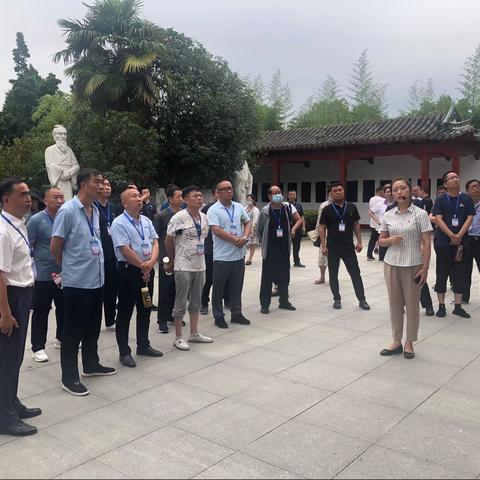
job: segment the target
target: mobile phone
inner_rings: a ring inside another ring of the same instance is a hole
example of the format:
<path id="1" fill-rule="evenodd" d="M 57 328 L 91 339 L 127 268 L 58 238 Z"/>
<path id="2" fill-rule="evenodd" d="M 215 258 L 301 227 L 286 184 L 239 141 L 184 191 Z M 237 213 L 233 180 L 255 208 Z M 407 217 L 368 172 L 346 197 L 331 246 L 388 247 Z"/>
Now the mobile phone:
<path id="1" fill-rule="evenodd" d="M 414 278 L 414 282 L 417 284 L 419 284 L 421 280 L 421 276 L 419 275 Z"/>

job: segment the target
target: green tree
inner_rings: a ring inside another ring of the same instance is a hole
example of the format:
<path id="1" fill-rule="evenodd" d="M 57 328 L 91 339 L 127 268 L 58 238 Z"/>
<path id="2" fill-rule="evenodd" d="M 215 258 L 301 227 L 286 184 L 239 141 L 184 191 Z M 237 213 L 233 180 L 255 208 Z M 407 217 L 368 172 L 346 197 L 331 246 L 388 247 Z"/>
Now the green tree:
<path id="1" fill-rule="evenodd" d="M 198 43 L 183 35 L 172 30 L 166 30 L 165 35 L 166 53 L 161 61 L 157 61 L 156 73 L 160 86 L 161 94 L 152 115 L 151 123 L 158 133 L 159 145 L 159 154 L 155 165 L 157 183 L 162 184 L 173 182 L 183 185 L 192 182 L 209 188 L 217 178 L 231 176 L 242 164 L 247 157 L 249 151 L 253 151 L 259 136 L 255 97 L 250 87 L 233 72 L 225 61 L 213 57 Z"/>
<path id="2" fill-rule="evenodd" d="M 478 45 L 475 50 L 474 54 L 472 56 L 468 57 L 465 63 L 463 72 L 460 83 L 460 90 L 464 98 L 468 103 L 470 107 L 471 113 L 480 108 L 480 45 Z"/>
<path id="3" fill-rule="evenodd" d="M 74 106 L 71 95 L 61 92 L 57 92 L 53 95 L 46 95 L 41 99 L 37 108 L 33 114 L 32 119 L 35 125 L 34 130 L 39 133 L 44 133 L 51 135 L 54 126 L 60 124 L 69 129 L 71 125 L 74 111 Z"/>
<path id="4" fill-rule="evenodd" d="M 435 94 L 433 80 L 431 78 L 426 82 L 416 80 L 410 87 L 408 93 L 408 102 L 409 110 L 404 114 L 411 115 L 426 114 L 435 112 Z"/>
<path id="5" fill-rule="evenodd" d="M 93 5 L 87 5 L 87 14 L 83 20 L 72 20 L 62 19 L 58 22 L 66 37 L 67 48 L 55 54 L 54 61 L 58 62 L 62 60 L 70 65 L 66 70 L 66 74 L 73 78 L 73 91 L 78 99 L 91 102 L 94 107 L 103 111 L 111 109 L 140 112 L 145 118 L 149 113 L 151 108 L 156 102 L 158 95 L 158 88 L 152 74 L 154 63 L 165 50 L 160 38 L 161 31 L 156 25 L 139 17 L 139 12 L 143 2 L 139 0 L 96 0 Z"/>
<path id="6" fill-rule="evenodd" d="M 291 123 L 291 127 L 298 128 L 312 127 L 316 128 L 329 125 L 333 125 L 351 122 L 351 115 L 348 103 L 345 99 L 340 97 L 340 89 L 334 77 L 328 76 L 319 91 L 316 97 L 311 97 L 301 109 L 298 114 Z"/>
<path id="7" fill-rule="evenodd" d="M 26 45 L 23 33 L 17 31 L 16 38 L 16 47 L 12 51 L 15 65 L 14 69 L 18 76 L 26 72 L 28 67 L 28 59 L 30 58 L 30 54 L 27 45 Z"/>
<path id="8" fill-rule="evenodd" d="M 386 89 L 386 85 L 379 84 L 374 81 L 370 63 L 367 56 L 367 52 L 365 49 L 353 67 L 349 86 L 351 105 L 352 119 L 356 122 L 371 120 L 379 120 L 385 118 L 387 106 L 385 97 Z"/>

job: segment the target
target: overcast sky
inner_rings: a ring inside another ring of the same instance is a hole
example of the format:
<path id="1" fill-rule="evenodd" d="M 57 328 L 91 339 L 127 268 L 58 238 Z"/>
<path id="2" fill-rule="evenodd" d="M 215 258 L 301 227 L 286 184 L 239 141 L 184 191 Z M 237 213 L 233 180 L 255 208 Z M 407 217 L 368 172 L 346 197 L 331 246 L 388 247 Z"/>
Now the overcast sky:
<path id="1" fill-rule="evenodd" d="M 458 81 L 465 61 L 480 43 L 480 8 L 478 0 L 282 0 L 145 0 L 142 16 L 165 28 L 170 27 L 199 41 L 213 54 L 225 58 L 239 74 L 253 78 L 260 74 L 267 82 L 278 68 L 292 90 L 294 106 L 298 107 L 319 88 L 328 74 L 334 76 L 342 87 L 345 95 L 352 64 L 366 48 L 376 81 L 388 84 L 387 95 L 390 113 L 394 115 L 406 107 L 408 87 L 416 80 L 433 79 L 436 92 L 458 96 Z M 31 55 L 31 62 L 43 76 L 51 71 L 64 81 L 60 87 L 67 92 L 70 84 L 63 74 L 64 66 L 52 64 L 51 55 L 64 47 L 62 33 L 56 24 L 57 18 L 82 18 L 86 9 L 79 0 L 0 0 L 0 102 L 9 87 L 9 79 L 14 77 L 11 51 L 15 44 L 15 33 L 24 32 Z"/>

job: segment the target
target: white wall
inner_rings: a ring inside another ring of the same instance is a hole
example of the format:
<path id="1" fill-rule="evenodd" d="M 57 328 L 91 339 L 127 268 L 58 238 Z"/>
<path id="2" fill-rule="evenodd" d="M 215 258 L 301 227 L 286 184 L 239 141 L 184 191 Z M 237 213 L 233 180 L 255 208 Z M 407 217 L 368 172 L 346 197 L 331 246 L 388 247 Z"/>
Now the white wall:
<path id="1" fill-rule="evenodd" d="M 403 177 L 410 178 L 415 185 L 420 178 L 421 170 L 421 164 L 419 160 L 409 155 L 404 156 L 376 157 L 371 165 L 366 160 L 356 160 L 349 163 L 347 173 L 347 181 L 358 180 L 358 200 L 356 204 L 362 219 L 362 223 L 368 223 L 368 203 L 363 203 L 363 180 L 375 180 L 376 185 L 379 185 L 381 180 L 391 180 L 397 177 Z M 319 204 L 315 202 L 315 182 L 323 182 L 329 183 L 334 180 L 338 180 L 338 167 L 336 161 L 310 161 L 310 166 L 306 167 L 302 164 L 287 164 L 282 167 L 280 179 L 286 189 L 288 183 L 297 183 L 297 192 L 300 198 L 301 182 L 311 182 L 311 197 L 310 202 L 302 202 L 305 209 L 317 209 Z M 430 173 L 432 198 L 435 198 L 437 179 L 441 178 L 444 172 L 451 168 L 451 162 L 442 157 L 440 158 L 432 158 L 430 162 Z M 480 177 L 480 161 L 476 160 L 471 156 L 461 158 L 461 180 L 463 186 L 468 179 Z M 271 182 L 273 174 L 271 166 L 263 165 L 254 175 L 254 182 L 258 184 L 258 200 L 261 205 L 261 184 Z"/>

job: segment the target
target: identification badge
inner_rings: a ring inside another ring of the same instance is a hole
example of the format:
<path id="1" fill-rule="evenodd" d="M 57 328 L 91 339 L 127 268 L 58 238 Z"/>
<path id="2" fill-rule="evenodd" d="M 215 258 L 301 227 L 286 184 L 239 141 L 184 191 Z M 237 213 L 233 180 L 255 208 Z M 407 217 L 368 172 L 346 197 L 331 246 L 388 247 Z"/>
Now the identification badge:
<path id="1" fill-rule="evenodd" d="M 111 235 L 111 226 L 107 226 L 107 232 L 110 237 Z"/>
<path id="2" fill-rule="evenodd" d="M 455 218 L 452 218 L 452 226 L 454 227 L 458 227 L 459 225 L 459 219 L 457 217 L 453 217 Z"/>
<path id="3" fill-rule="evenodd" d="M 276 229 L 276 232 L 277 238 L 283 238 L 283 229 L 280 227 Z"/>
<path id="4" fill-rule="evenodd" d="M 204 243 L 197 243 L 196 247 L 197 255 L 203 256 L 205 254 L 204 251 Z"/>
<path id="5" fill-rule="evenodd" d="M 230 234 L 236 236 L 237 236 L 237 226 L 235 225 L 230 225 Z"/>
<path id="6" fill-rule="evenodd" d="M 339 232 L 345 232 L 346 228 L 346 226 L 344 222 L 341 222 L 339 225 Z"/>
<path id="7" fill-rule="evenodd" d="M 95 239 L 90 241 L 90 244 L 92 255 L 96 256 L 100 255 L 101 251 L 100 245 L 98 241 Z"/>
<path id="8" fill-rule="evenodd" d="M 151 249 L 149 244 L 145 243 L 144 242 L 141 246 L 143 256 L 146 257 L 150 257 L 151 255 Z"/>

